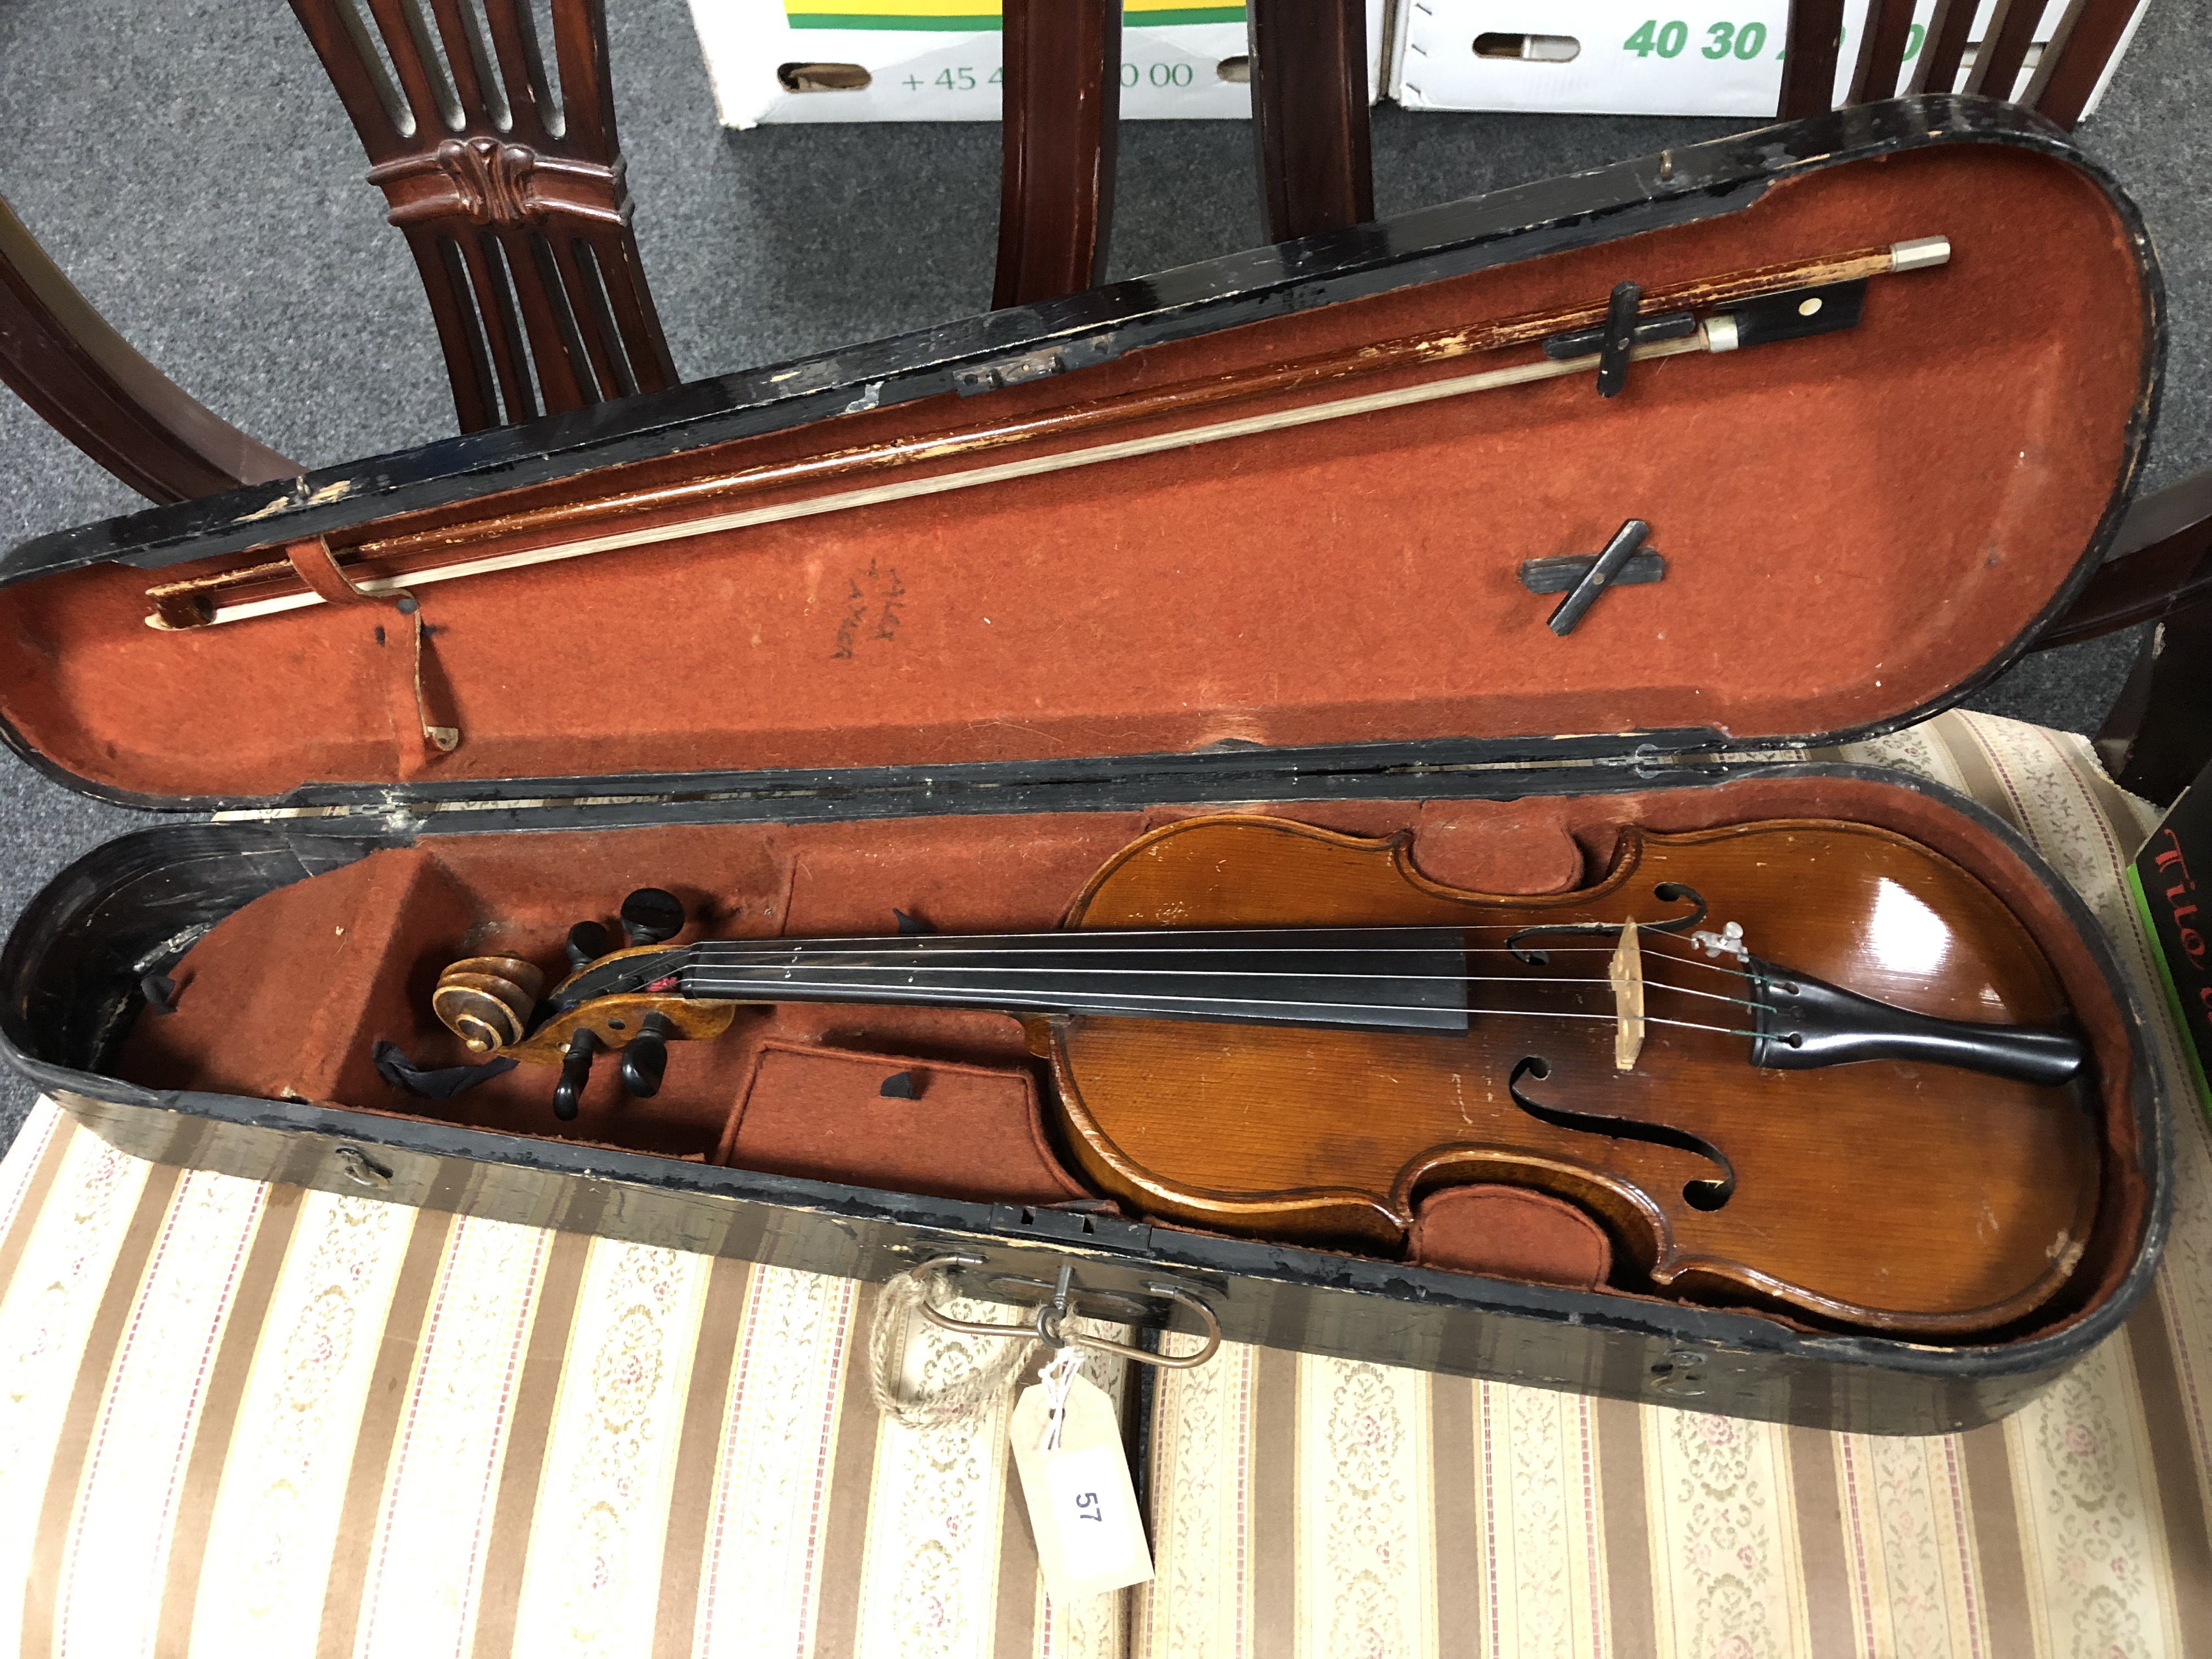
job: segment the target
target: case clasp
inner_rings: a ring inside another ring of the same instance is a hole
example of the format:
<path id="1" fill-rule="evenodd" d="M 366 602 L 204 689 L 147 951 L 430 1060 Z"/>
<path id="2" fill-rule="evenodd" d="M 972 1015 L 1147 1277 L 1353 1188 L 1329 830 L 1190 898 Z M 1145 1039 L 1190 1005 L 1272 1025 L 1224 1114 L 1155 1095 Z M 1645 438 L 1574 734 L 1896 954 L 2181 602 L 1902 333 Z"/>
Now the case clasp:
<path id="1" fill-rule="evenodd" d="M 1140 1294 L 1175 1304 L 1194 1314 L 1204 1329 L 1200 1347 L 1186 1355 L 1158 1352 L 1070 1328 L 1067 1322 L 1076 1316 L 1084 1303 L 1112 1304 L 1092 1316 L 1121 1322 L 1130 1316 L 1129 1299 L 1122 1293 L 1081 1291 L 1073 1285 L 1074 1264 L 1061 1263 L 1057 1279 L 1049 1288 L 1035 1280 L 998 1281 L 1021 1289 L 1050 1290 L 1029 1322 L 1012 1323 L 959 1319 L 940 1310 L 931 1294 L 940 1275 L 954 1268 L 982 1267 L 982 1259 L 971 1255 L 946 1255 L 930 1258 L 909 1270 L 923 1289 L 917 1305 L 923 1316 L 939 1328 L 961 1334 L 1012 1338 L 1032 1329 L 1038 1340 L 1057 1346 L 1073 1345 L 1096 1348 L 1139 1363 L 1168 1369 L 1189 1369 L 1203 1364 L 1216 1353 L 1223 1340 L 1219 1322 L 1208 1301 L 1186 1287 L 1166 1280 L 1147 1281 Z"/>

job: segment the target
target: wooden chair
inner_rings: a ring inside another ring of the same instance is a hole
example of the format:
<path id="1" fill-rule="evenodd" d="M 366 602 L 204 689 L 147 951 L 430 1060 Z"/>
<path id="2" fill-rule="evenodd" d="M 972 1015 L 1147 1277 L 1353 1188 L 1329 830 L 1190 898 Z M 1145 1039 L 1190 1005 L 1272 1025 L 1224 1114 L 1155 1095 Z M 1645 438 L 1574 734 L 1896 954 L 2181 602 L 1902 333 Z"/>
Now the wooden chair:
<path id="1" fill-rule="evenodd" d="M 1255 133 L 1270 238 L 1276 240 L 1342 228 L 1372 217 L 1364 9 L 1359 0 L 1249 0 Z M 1845 102 L 1869 102 L 1899 94 L 1954 91 L 2008 98 L 2048 11 L 2060 9 L 2043 57 L 2020 101 L 2068 131 L 2076 125 L 2138 6 L 2138 0 L 1999 0 L 1984 44 L 1961 85 L 1961 70 L 1978 0 L 1938 0 L 1908 82 L 1903 76 L 1915 0 L 1871 0 Z M 1843 29 L 1844 0 L 1792 0 L 1779 116 L 1798 119 L 1831 107 Z"/>
<path id="2" fill-rule="evenodd" d="M 331 76 L 421 274 L 446 360 L 460 429 L 470 432 L 675 384 L 678 378 L 638 254 L 615 120 L 603 0 L 553 0 L 550 58 L 526 1 L 417 0 L 292 0 L 293 9 Z M 0 204 L 0 376 L 45 418 L 123 481 L 156 501 L 177 501 L 295 473 L 301 469 L 222 422 L 136 354 L 71 288 L 23 227 Z M 1091 287 L 1103 278 L 1110 219 L 1118 112 L 1121 14 L 1115 0 L 1007 0 L 1004 188 L 995 306 L 1030 303 Z"/>

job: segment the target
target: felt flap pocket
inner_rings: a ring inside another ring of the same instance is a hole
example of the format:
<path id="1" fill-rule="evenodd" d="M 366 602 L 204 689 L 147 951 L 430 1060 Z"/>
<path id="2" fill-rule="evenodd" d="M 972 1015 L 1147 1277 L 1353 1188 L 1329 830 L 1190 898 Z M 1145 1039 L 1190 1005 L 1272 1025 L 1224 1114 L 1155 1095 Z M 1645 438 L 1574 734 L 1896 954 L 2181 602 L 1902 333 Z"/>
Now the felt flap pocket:
<path id="1" fill-rule="evenodd" d="M 1035 1078 L 1027 1071 L 773 1042 L 762 1044 L 714 1157 L 717 1164 L 806 1178 L 975 1200 L 1048 1204 L 1091 1196 L 1065 1173 L 1053 1154 L 1041 1117 Z"/>

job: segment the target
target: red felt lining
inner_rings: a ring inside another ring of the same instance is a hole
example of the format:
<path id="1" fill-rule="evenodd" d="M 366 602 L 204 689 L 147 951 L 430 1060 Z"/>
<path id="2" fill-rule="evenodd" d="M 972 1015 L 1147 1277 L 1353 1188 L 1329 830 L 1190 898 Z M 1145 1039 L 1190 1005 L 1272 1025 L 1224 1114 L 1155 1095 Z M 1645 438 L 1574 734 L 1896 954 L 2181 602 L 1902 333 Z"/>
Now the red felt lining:
<path id="1" fill-rule="evenodd" d="M 1418 1206 L 1409 1248 L 1411 1258 L 1428 1267 L 1582 1289 L 1602 1286 L 1613 1263 L 1610 1239 L 1601 1226 L 1571 1204 L 1525 1189 L 1487 1183 L 1446 1188 L 1429 1194 Z"/>
<path id="2" fill-rule="evenodd" d="M 2021 636 L 2072 573 L 2132 458 L 2128 434 L 2144 370 L 2140 281 L 2124 224 L 2095 185 L 2059 161 L 2018 149 L 1959 145 L 1836 166 L 1787 181 L 1729 216 L 1155 347 L 1083 373 L 989 396 L 900 406 L 428 514 L 376 531 L 451 526 L 856 443 L 1601 296 L 1624 276 L 1653 285 L 1942 233 L 1956 249 L 1948 268 L 1875 279 L 1858 329 L 1804 342 L 1639 365 L 1612 402 L 1580 380 L 1496 392 L 1107 466 L 424 588 L 434 692 L 465 734 L 450 757 L 422 742 L 411 635 L 388 609 L 338 605 L 186 634 L 148 629 L 145 573 L 99 566 L 0 591 L 0 712 L 31 747 L 83 779 L 149 795 L 272 796 L 306 782 L 564 777 L 714 769 L 911 764 L 1194 750 L 1229 739 L 1284 745 L 1712 727 L 1743 738 L 1837 732 L 1903 716 L 1966 681 Z M 1555 600 L 1519 586 L 1523 559 L 1595 550 L 1628 516 L 1649 520 L 1667 580 L 1607 594 L 1566 640 L 1543 626 Z"/>
<path id="3" fill-rule="evenodd" d="M 1202 810 L 1185 807 L 1114 813 L 944 817 L 795 825 L 726 823 L 583 832 L 434 836 L 264 895 L 215 927 L 183 959 L 176 1013 L 141 1015 L 118 1068 L 134 1083 L 321 1100 L 370 1110 L 944 1195 L 1032 1203 L 1072 1195 L 1036 1127 L 1034 1060 L 1012 1018 L 976 1012 L 799 1005 L 741 1012 L 727 1036 L 672 1045 L 666 1083 L 651 1102 L 625 1100 L 611 1063 L 600 1064 L 573 1126 L 550 1116 L 551 1067 L 522 1066 L 448 1103 L 430 1102 L 390 1089 L 367 1063 L 373 1042 L 395 1040 L 423 1065 L 462 1064 L 469 1056 L 429 1013 L 429 987 L 456 957 L 489 951 L 526 957 L 557 977 L 562 935 L 581 916 L 607 916 L 629 887 L 650 882 L 676 890 L 708 936 L 799 936 L 890 931 L 897 908 L 952 933 L 1049 928 L 1093 871 L 1148 827 Z M 1674 833 L 1774 817 L 1825 817 L 1876 824 L 1912 837 L 1966 866 L 2012 907 L 2049 957 L 2098 1058 L 2100 1120 L 2110 1155 L 2098 1222 L 2072 1287 L 2039 1317 L 2044 1329 L 2096 1304 L 2131 1261 L 2148 1198 L 2136 1148 L 2126 1018 L 2069 917 L 2033 869 L 1947 804 L 1891 783 L 1812 776 L 1619 794 L 1510 800 L 1397 800 L 1257 809 L 1356 834 L 1413 830 L 1417 861 L 1434 878 L 1492 893 L 1562 891 L 1596 878 L 1625 824 Z M 1559 1283 L 1586 1283 L 1593 1269 L 1589 1231 L 1561 1207 L 1518 1211 L 1510 1229 L 1470 1197 L 1424 1217 L 1419 1257 L 1436 1265 Z M 892 1070 L 941 1072 L 916 1103 L 890 1103 L 866 1092 Z"/>
<path id="4" fill-rule="evenodd" d="M 945 1197 L 1041 1206 L 1095 1196 L 1068 1176 L 1057 1162 L 1038 1109 L 1036 1078 L 1025 1068 L 981 1066 L 777 1042 L 763 1043 L 711 1161 L 767 1172 Z M 886 1079 L 903 1073 L 913 1097 L 886 1097 L 882 1091 Z M 991 1162 L 980 1164 L 973 1148 L 990 1147 Z"/>

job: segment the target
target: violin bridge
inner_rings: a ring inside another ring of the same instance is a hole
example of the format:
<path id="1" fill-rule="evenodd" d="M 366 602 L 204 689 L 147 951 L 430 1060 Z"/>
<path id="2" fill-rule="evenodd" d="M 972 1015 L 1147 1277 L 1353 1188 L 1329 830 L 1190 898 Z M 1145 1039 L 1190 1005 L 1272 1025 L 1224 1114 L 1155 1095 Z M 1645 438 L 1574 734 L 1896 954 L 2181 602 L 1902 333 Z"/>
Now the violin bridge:
<path id="1" fill-rule="evenodd" d="M 1614 1000 L 1616 1021 L 1614 1062 L 1618 1072 L 1632 1072 L 1646 1036 L 1645 992 L 1638 926 L 1632 919 L 1624 924 L 1617 947 L 1608 963 L 1608 975 Z"/>

